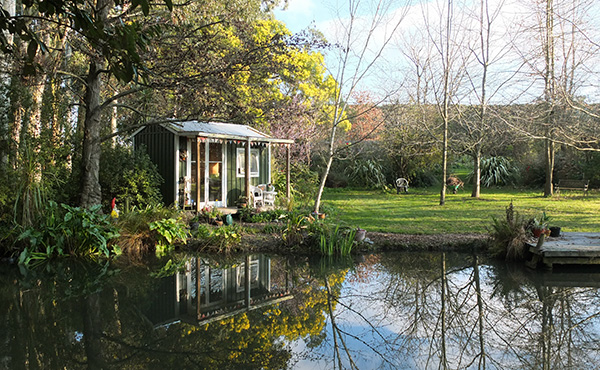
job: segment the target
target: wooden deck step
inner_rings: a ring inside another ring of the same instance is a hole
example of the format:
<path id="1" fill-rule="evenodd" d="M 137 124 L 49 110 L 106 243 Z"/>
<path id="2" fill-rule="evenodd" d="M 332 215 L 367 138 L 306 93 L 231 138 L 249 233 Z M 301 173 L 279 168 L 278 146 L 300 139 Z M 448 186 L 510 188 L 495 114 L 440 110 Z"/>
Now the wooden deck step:
<path id="1" fill-rule="evenodd" d="M 574 233 L 563 233 L 562 237 L 554 238 L 547 238 L 540 249 L 532 248 L 531 251 L 539 256 L 544 265 L 549 268 L 556 264 L 567 265 L 581 265 L 600 264 L 600 233 Z"/>

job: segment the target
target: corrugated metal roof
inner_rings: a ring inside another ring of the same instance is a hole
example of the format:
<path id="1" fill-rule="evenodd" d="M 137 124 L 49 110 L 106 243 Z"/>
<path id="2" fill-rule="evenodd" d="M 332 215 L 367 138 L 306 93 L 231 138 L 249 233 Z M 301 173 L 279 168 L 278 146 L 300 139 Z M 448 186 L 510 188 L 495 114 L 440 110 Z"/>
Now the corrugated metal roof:
<path id="1" fill-rule="evenodd" d="M 190 121 L 164 124 L 167 127 L 179 134 L 184 135 L 188 134 L 196 136 L 201 136 L 202 134 L 230 136 L 235 137 L 242 137 L 258 139 L 271 139 L 271 136 L 263 133 L 249 126 L 236 124 L 215 122 L 201 122 L 193 120 L 195 121 Z"/>

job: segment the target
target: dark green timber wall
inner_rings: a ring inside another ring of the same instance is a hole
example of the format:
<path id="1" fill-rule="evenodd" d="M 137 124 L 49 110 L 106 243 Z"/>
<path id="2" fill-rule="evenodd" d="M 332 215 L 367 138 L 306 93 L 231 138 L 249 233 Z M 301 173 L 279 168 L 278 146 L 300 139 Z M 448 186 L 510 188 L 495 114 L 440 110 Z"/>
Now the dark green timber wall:
<path id="1" fill-rule="evenodd" d="M 164 181 L 160 188 L 163 199 L 164 205 L 172 205 L 175 201 L 175 170 L 174 166 L 175 160 L 174 156 L 175 154 L 174 134 L 161 126 L 155 125 L 147 127 L 139 133 L 135 135 L 135 150 L 140 150 L 145 147 L 153 163 L 157 165 L 159 173 L 163 177 Z"/>

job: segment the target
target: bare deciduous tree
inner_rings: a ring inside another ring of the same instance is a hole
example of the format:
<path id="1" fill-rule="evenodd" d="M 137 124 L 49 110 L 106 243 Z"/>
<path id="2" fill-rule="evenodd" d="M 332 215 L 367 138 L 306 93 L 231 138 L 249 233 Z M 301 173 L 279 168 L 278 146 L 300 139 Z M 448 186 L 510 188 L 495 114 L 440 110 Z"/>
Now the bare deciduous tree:
<path id="1" fill-rule="evenodd" d="M 576 111 L 584 105 L 585 98 L 580 95 L 585 94 L 586 81 L 592 80 L 598 69 L 593 66 L 598 62 L 595 56 L 599 46 L 594 40 L 594 33 L 597 29 L 589 29 L 590 22 L 589 15 L 593 2 L 585 0 L 544 0 L 535 2 L 530 10 L 535 17 L 528 16 L 534 23 L 527 23 L 527 19 L 521 20 L 521 33 L 529 40 L 535 39 L 538 43 L 524 42 L 522 38 L 515 43 L 515 48 L 522 57 L 530 71 L 532 92 L 536 89 L 536 78 L 539 82 L 540 90 L 538 107 L 540 111 L 533 115 L 539 125 L 528 128 L 520 128 L 524 134 L 531 138 L 542 140 L 544 144 L 545 180 L 544 195 L 549 196 L 553 195 L 553 186 L 555 167 L 555 154 L 557 144 L 572 146 L 580 149 L 591 148 L 591 142 L 598 142 L 597 136 L 592 140 L 590 134 L 595 130 L 589 131 L 585 120 L 578 119 Z"/>
<path id="2" fill-rule="evenodd" d="M 480 0 L 478 12 L 475 12 L 475 21 L 478 26 L 476 30 L 478 36 L 474 46 L 469 48 L 476 63 L 479 67 L 479 71 L 472 72 L 469 68 L 466 72 L 467 78 L 473 90 L 477 106 L 477 113 L 474 120 L 466 119 L 459 120 L 466 134 L 464 139 L 466 152 L 470 154 L 473 160 L 473 187 L 471 197 L 479 198 L 481 191 L 481 163 L 484 146 L 491 138 L 490 132 L 496 127 L 489 122 L 489 102 L 491 98 L 505 83 L 496 81 L 496 88 L 490 92 L 490 68 L 493 63 L 498 61 L 506 55 L 506 44 L 502 41 L 508 36 L 504 33 L 493 39 L 494 35 L 492 28 L 499 17 L 505 1 L 498 2 L 495 8 L 490 8 L 490 0 Z M 494 42 L 494 52 L 492 48 L 492 42 Z"/>
<path id="3" fill-rule="evenodd" d="M 441 133 L 442 157 L 441 161 L 442 167 L 442 183 L 440 195 L 440 205 L 444 205 L 446 200 L 446 183 L 448 163 L 448 130 L 452 117 L 453 105 L 457 104 L 457 94 L 465 70 L 467 57 L 463 55 L 459 46 L 464 42 L 465 34 L 460 32 L 459 26 L 462 22 L 462 17 L 456 17 L 454 0 L 439 1 L 431 5 L 427 4 L 423 5 L 423 14 L 429 38 L 436 54 L 435 62 L 440 64 L 432 69 L 432 71 L 440 71 L 435 76 L 432 83 L 433 91 L 442 127 Z"/>
<path id="4" fill-rule="evenodd" d="M 336 59 L 337 65 L 330 70 L 337 83 L 330 124 L 328 128 L 328 141 L 326 155 L 325 166 L 322 173 L 313 211 L 319 213 L 321 199 L 333 161 L 339 153 L 340 149 L 337 144 L 337 132 L 345 123 L 346 115 L 353 94 L 359 87 L 361 83 L 365 82 L 376 69 L 376 62 L 382 60 L 382 55 L 390 43 L 405 17 L 407 8 L 393 9 L 394 2 L 387 0 L 379 0 L 364 3 L 358 0 L 348 0 L 347 13 L 339 15 L 337 29 L 338 33 L 337 40 L 331 40 L 335 46 L 333 50 L 337 52 Z M 365 13 L 369 16 L 360 15 Z"/>

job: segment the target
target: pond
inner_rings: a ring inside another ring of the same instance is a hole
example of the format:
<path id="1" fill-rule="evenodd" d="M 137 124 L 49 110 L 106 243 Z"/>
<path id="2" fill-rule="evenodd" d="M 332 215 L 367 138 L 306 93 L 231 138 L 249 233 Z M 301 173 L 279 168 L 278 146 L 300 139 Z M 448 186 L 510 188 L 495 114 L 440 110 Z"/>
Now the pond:
<path id="1" fill-rule="evenodd" d="M 0 368 L 91 369 L 491 369 L 596 369 L 600 359 L 600 270 L 534 271 L 519 266 L 494 263 L 469 254 L 427 253 L 383 253 L 345 260 L 284 258 L 275 256 L 255 255 L 217 259 L 183 254 L 166 259 L 150 259 L 136 263 L 90 264 L 72 261 L 49 264 L 28 271 L 4 265 L 0 273 Z"/>

